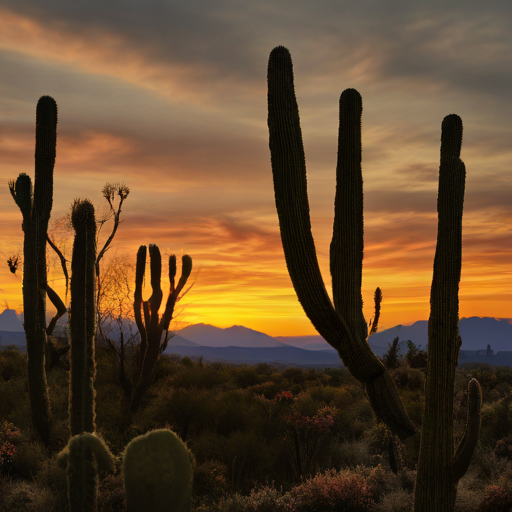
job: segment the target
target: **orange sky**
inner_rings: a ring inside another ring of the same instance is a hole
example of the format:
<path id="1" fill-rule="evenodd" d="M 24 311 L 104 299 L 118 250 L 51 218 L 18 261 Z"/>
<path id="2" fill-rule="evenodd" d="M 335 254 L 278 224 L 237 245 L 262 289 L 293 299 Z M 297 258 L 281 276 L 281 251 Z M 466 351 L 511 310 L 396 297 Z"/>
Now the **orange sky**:
<path id="1" fill-rule="evenodd" d="M 437 225 L 436 205 L 441 123 L 445 115 L 457 112 L 464 124 L 463 158 L 467 173 L 463 226 L 463 259 L 460 289 L 460 316 L 512 317 L 512 123 L 512 29 L 509 3 L 495 2 L 482 7 L 476 1 L 455 2 L 449 11 L 437 0 L 421 11 L 407 5 L 386 7 L 365 2 L 348 10 L 348 2 L 302 2 L 221 2 L 215 6 L 201 0 L 189 4 L 134 1 L 122 14 L 103 2 L 46 2 L 42 11 L 34 0 L 8 0 L 0 2 L 0 197 L 1 261 L 22 249 L 21 215 L 8 190 L 7 182 L 25 171 L 33 177 L 35 109 L 39 96 L 49 94 L 58 102 L 59 116 L 52 221 L 65 215 L 75 197 L 89 197 L 100 211 L 105 203 L 100 192 L 106 182 L 124 182 L 131 188 L 111 254 L 135 256 L 140 244 L 156 243 L 163 253 L 189 254 L 193 258 L 195 284 L 179 307 L 181 325 L 202 322 L 224 327 L 238 324 L 275 336 L 317 334 L 299 305 L 286 269 L 275 206 L 268 145 L 266 79 L 268 54 L 274 46 L 283 45 L 291 49 L 306 155 L 313 234 L 326 287 L 331 290 L 328 256 L 333 224 L 339 95 L 347 87 L 357 88 L 363 97 L 363 171 L 365 202 L 365 255 L 363 271 L 364 314 L 368 322 L 373 314 L 373 292 L 378 285 L 384 294 L 380 329 L 427 319 Z M 0 300 L 21 312 L 21 273 L 13 277 L 6 264 L 0 265 Z M 53 271 L 49 277 L 63 297 L 62 275 Z"/>

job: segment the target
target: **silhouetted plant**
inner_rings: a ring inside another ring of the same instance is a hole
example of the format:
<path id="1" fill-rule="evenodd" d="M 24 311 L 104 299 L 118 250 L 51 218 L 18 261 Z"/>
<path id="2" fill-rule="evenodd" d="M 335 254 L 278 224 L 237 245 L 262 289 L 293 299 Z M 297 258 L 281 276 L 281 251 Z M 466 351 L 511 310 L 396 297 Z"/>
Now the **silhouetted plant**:
<path id="1" fill-rule="evenodd" d="M 336 196 L 333 235 L 330 251 L 330 264 L 333 288 L 333 302 L 328 296 L 319 268 L 312 234 L 307 193 L 306 166 L 297 102 L 295 97 L 292 62 L 289 51 L 280 45 L 271 51 L 268 66 L 268 115 L 269 141 L 277 211 L 286 263 L 297 296 L 306 314 L 321 336 L 337 350 L 342 360 L 354 377 L 363 384 L 375 415 L 402 439 L 413 436 L 417 430 L 405 410 L 388 371 L 372 351 L 367 341 L 368 329 L 362 312 L 363 200 L 361 128 L 362 98 L 355 89 L 347 89 L 341 94 Z M 454 450 L 453 427 L 453 402 L 454 382 L 461 340 L 458 331 L 458 292 L 460 279 L 462 215 L 465 185 L 465 167 L 460 158 L 462 139 L 462 122 L 459 116 L 452 114 L 444 118 L 441 131 L 441 156 L 438 197 L 438 233 L 430 300 L 428 371 L 423 425 L 415 497 L 415 512 L 432 510 L 453 511 L 458 481 L 466 472 L 478 438 L 480 425 L 481 387 L 473 378 L 468 384 L 468 416 L 465 433 L 458 447 Z"/>
<path id="2" fill-rule="evenodd" d="M 135 292 L 134 299 L 134 311 L 136 322 L 140 335 L 140 344 L 138 354 L 136 375 L 133 389 L 129 381 L 122 382 L 125 394 L 125 404 L 129 403 L 128 415 L 132 416 L 139 408 L 144 395 L 153 382 L 155 374 L 155 366 L 159 356 L 167 348 L 169 326 L 172 319 L 176 302 L 181 299 L 179 295 L 186 283 L 192 271 L 192 258 L 186 254 L 182 258 L 182 273 L 177 285 L 175 285 L 176 267 L 176 255 L 170 255 L 168 264 L 169 272 L 170 289 L 164 312 L 160 319 L 159 312 L 163 297 L 160 281 L 161 277 L 161 255 L 158 247 L 153 244 L 149 244 L 152 296 L 146 301 L 142 300 L 142 288 L 145 271 L 147 250 L 146 246 L 140 246 L 137 255 Z M 162 342 L 162 335 L 165 330 L 165 337 Z"/>
<path id="3" fill-rule="evenodd" d="M 50 434 L 52 421 L 50 399 L 46 380 L 45 361 L 47 337 L 46 318 L 46 295 L 50 290 L 47 280 L 46 257 L 46 237 L 53 200 L 53 175 L 56 152 L 57 130 L 57 104 L 51 96 L 42 96 L 37 103 L 36 116 L 35 182 L 33 189 L 31 179 L 26 173 L 21 173 L 16 180 L 9 181 L 9 189 L 23 216 L 22 228 L 24 232 L 23 265 L 23 297 L 24 325 L 27 347 L 28 380 L 32 418 L 36 430 L 42 441 L 48 446 L 50 442 Z M 8 261 L 11 271 L 16 270 L 18 261 L 12 259 Z M 56 304 L 58 316 L 61 310 L 60 304 Z M 51 301 L 55 298 L 49 294 Z"/>

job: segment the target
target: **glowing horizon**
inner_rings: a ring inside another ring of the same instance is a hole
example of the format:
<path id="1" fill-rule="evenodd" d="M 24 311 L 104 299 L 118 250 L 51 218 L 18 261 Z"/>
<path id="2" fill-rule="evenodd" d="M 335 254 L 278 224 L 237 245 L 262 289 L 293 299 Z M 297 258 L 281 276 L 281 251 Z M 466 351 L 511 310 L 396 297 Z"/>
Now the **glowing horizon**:
<path id="1" fill-rule="evenodd" d="M 99 212 L 105 203 L 100 193 L 105 183 L 125 182 L 132 191 L 123 206 L 122 222 L 105 262 L 115 253 L 135 259 L 139 245 L 155 243 L 163 254 L 177 254 L 179 279 L 182 253 L 192 256 L 194 286 L 178 306 L 178 320 L 184 324 L 207 323 L 223 328 L 238 324 L 274 336 L 317 335 L 299 304 L 286 268 L 275 205 L 268 144 L 266 72 L 269 53 L 277 44 L 288 47 L 292 56 L 308 173 L 308 189 L 313 235 L 326 289 L 330 294 L 329 249 L 333 226 L 339 95 L 347 87 L 357 88 L 363 97 L 363 159 L 365 242 L 362 291 L 366 322 L 373 316 L 373 293 L 379 286 L 384 295 L 379 330 L 427 319 L 437 230 L 436 209 L 441 123 L 446 114 L 457 113 L 463 119 L 464 137 L 461 156 L 467 172 L 463 224 L 463 243 L 459 317 L 512 317 L 512 212 L 511 137 L 512 29 L 508 26 L 512 5 L 489 7 L 461 4 L 448 11 L 439 3 L 421 10 L 411 6 L 372 9 L 336 2 L 317 7 L 313 16 L 306 1 L 295 1 L 293 17 L 265 0 L 256 4 L 244 1 L 224 11 L 198 0 L 201 8 L 169 2 L 157 9 L 137 0 L 120 15 L 113 7 L 79 0 L 68 11 L 52 0 L 42 10 L 34 0 L 6 0 L 0 8 L 0 61 L 2 68 L 0 106 L 0 253 L 0 297 L 17 310 L 22 308 L 21 272 L 12 276 L 4 260 L 22 250 L 21 215 L 6 186 L 22 172 L 34 177 L 35 107 L 40 95 L 54 96 L 59 113 L 53 206 L 50 224 L 65 215 L 75 197 L 89 197 Z M 48 277 L 59 295 L 64 298 L 63 275 L 53 269 Z M 169 285 L 163 260 L 162 285 L 165 300 Z"/>

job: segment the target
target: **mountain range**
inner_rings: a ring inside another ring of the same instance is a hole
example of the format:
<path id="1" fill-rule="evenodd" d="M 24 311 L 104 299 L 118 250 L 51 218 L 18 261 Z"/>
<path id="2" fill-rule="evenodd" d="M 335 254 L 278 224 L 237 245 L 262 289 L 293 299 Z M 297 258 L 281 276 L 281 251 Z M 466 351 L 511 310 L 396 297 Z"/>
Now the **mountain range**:
<path id="1" fill-rule="evenodd" d="M 205 361 L 218 361 L 238 364 L 263 362 L 303 366 L 320 367 L 326 366 L 337 367 L 342 366 L 338 353 L 320 335 L 304 336 L 282 336 L 272 337 L 264 333 L 238 325 L 227 328 L 220 328 L 209 324 L 199 323 L 173 332 L 164 353 L 197 358 L 203 356 Z M 459 330 L 462 341 L 459 363 L 484 360 L 488 362 L 498 361 L 502 364 L 512 366 L 512 326 L 511 319 L 505 319 L 472 317 L 459 320 Z M 409 326 L 399 325 L 374 334 L 367 340 L 376 355 L 380 357 L 386 353 L 395 337 L 399 337 L 400 354 L 406 354 L 406 340 L 411 340 L 416 346 L 426 350 L 428 339 L 428 321 L 418 321 Z M 6 309 L 0 316 L 0 348 L 12 343 L 26 352 L 26 345 L 22 321 L 14 310 Z M 130 320 L 123 319 L 123 329 L 125 336 L 129 332 Z M 65 330 L 64 324 L 68 320 L 64 318 L 59 321 L 60 330 Z M 490 353 L 486 351 L 488 344 L 491 348 Z M 132 331 L 137 332 L 132 321 Z"/>

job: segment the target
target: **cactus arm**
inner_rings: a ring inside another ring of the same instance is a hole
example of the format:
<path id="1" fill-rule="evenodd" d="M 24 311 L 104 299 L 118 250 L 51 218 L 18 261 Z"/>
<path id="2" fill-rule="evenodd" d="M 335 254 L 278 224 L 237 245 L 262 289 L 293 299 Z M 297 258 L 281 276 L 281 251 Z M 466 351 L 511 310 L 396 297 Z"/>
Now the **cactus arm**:
<path id="1" fill-rule="evenodd" d="M 456 497 L 457 483 L 451 470 L 454 453 L 453 428 L 453 401 L 455 376 L 461 342 L 458 330 L 459 312 L 459 300 L 458 296 L 461 268 L 462 246 L 462 221 L 465 184 L 465 167 L 460 158 L 462 139 L 462 122 L 459 116 L 453 114 L 445 117 L 442 123 L 438 199 L 438 230 L 430 300 L 431 309 L 428 327 L 428 341 L 427 378 L 425 389 L 425 407 L 417 475 L 416 479 L 415 512 L 431 510 L 453 510 Z"/>
<path id="2" fill-rule="evenodd" d="M 91 433 L 83 433 L 72 437 L 65 448 L 57 456 L 57 461 L 60 467 L 67 468 L 68 484 L 68 499 L 70 512 L 80 512 L 97 510 L 98 483 L 98 472 L 105 473 L 111 473 L 114 468 L 112 454 L 102 439 Z"/>
<path id="3" fill-rule="evenodd" d="M 372 326 L 369 335 L 371 335 L 377 332 L 379 319 L 380 319 L 380 310 L 382 299 L 382 293 L 379 287 L 377 287 L 374 296 L 375 313 Z"/>
<path id="4" fill-rule="evenodd" d="M 94 387 L 95 368 L 94 357 L 95 318 L 95 270 L 96 248 L 96 227 L 94 207 L 90 201 L 84 200 L 74 202 L 72 209 L 72 222 L 75 232 L 72 261 L 70 329 L 71 341 L 70 402 L 70 428 L 72 436 L 86 432 L 93 432 L 95 420 L 94 401 L 95 394 Z"/>
<path id="5" fill-rule="evenodd" d="M 367 325 L 363 317 L 361 287 L 362 281 L 363 243 L 363 183 L 361 165 L 362 150 L 361 141 L 362 98 L 356 89 L 347 89 L 340 95 L 339 110 L 339 133 L 336 189 L 333 234 L 330 250 L 330 266 L 332 278 L 334 306 L 338 314 L 346 320 L 352 332 L 357 333 L 356 339 L 367 340 Z"/>
<path id="6" fill-rule="evenodd" d="M 141 337 L 138 356 L 137 367 L 137 373 L 139 373 L 142 367 L 147 344 L 147 333 L 142 318 L 143 299 L 142 296 L 142 288 L 145 271 L 147 250 L 146 246 L 140 246 L 137 253 L 136 264 L 136 273 L 134 299 L 134 314 L 137 327 Z"/>
<path id="7" fill-rule="evenodd" d="M 32 185 L 31 178 L 25 173 L 20 173 L 16 181 L 12 180 L 9 181 L 9 189 L 13 198 L 20 209 L 24 222 L 30 220 L 32 205 Z"/>
<path id="8" fill-rule="evenodd" d="M 365 384 L 366 392 L 377 417 L 385 422 L 393 432 L 403 438 L 413 435 L 416 430 L 406 413 L 401 402 L 395 385 L 379 359 L 375 356 L 366 340 L 367 331 L 358 320 L 352 326 L 332 305 L 323 282 L 318 263 L 310 224 L 305 158 L 297 103 L 294 90 L 292 61 L 289 51 L 283 47 L 278 47 L 271 51 L 268 67 L 268 116 L 269 138 L 276 204 L 284 253 L 289 273 L 298 298 L 306 314 L 321 336 L 337 350 L 342 360 L 354 377 Z M 343 114 L 345 99 L 349 100 L 353 94 L 342 94 L 340 109 Z"/>
<path id="9" fill-rule="evenodd" d="M 468 468 L 478 440 L 480 429 L 481 419 L 482 394 L 480 385 L 477 380 L 473 378 L 468 384 L 468 394 L 467 417 L 465 432 L 458 446 L 452 465 L 452 470 L 453 478 L 457 481 L 465 475 Z"/>
<path id="10" fill-rule="evenodd" d="M 53 201 L 53 176 L 56 153 L 57 121 L 57 107 L 54 99 L 48 96 L 42 96 L 38 102 L 36 117 L 35 179 L 34 188 L 34 208 L 37 213 L 36 224 L 41 231 L 41 235 L 46 239 L 46 233 Z"/>
<path id="11" fill-rule="evenodd" d="M 159 325 L 159 319 L 158 312 L 162 301 L 163 295 L 161 287 L 161 254 L 159 249 L 155 244 L 150 244 L 149 247 L 151 280 L 152 294 L 148 301 L 150 312 L 150 325 L 146 324 L 148 331 L 148 342 L 156 338 L 160 338 L 158 331 Z"/>
<path id="12" fill-rule="evenodd" d="M 187 281 L 192 271 L 192 258 L 188 255 L 184 255 L 182 258 L 182 272 L 177 287 L 175 288 L 174 284 L 176 272 L 176 259 L 174 255 L 172 255 L 169 261 L 170 293 L 166 304 L 166 308 L 161 320 L 160 325 L 161 332 L 168 331 L 174 310 L 175 305 L 177 301 L 179 293 L 181 292 Z M 171 258 L 175 258 L 172 263 Z"/>
<path id="13" fill-rule="evenodd" d="M 46 287 L 47 296 L 55 307 L 56 307 L 57 311 L 56 315 L 53 317 L 49 325 L 46 330 L 47 336 L 51 336 L 57 322 L 67 311 L 67 309 L 62 300 L 56 292 L 47 284 Z"/>

